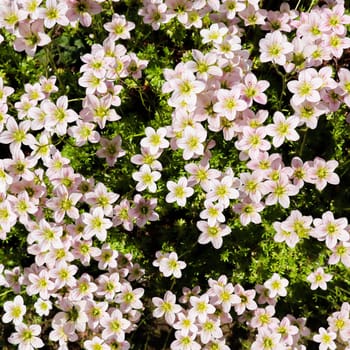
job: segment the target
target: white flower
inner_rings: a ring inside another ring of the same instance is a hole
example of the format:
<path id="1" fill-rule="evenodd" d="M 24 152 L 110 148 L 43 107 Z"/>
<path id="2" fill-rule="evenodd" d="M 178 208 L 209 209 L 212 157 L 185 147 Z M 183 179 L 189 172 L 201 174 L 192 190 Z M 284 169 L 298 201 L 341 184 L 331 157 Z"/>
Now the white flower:
<path id="1" fill-rule="evenodd" d="M 325 273 L 323 268 L 321 267 L 320 266 L 317 270 L 308 275 L 307 279 L 310 283 L 311 281 L 311 289 L 314 290 L 318 288 L 325 290 L 327 289 L 327 282 L 331 280 L 333 275 Z"/>
<path id="2" fill-rule="evenodd" d="M 264 283 L 264 287 L 268 289 L 270 298 L 273 298 L 277 296 L 286 296 L 287 294 L 286 288 L 285 288 L 289 283 L 287 279 L 283 278 L 282 278 L 278 275 L 280 274 L 274 273 L 272 277 Z"/>
<path id="3" fill-rule="evenodd" d="M 166 202 L 170 203 L 175 202 L 180 206 L 185 206 L 186 204 L 186 199 L 191 196 L 194 192 L 193 188 L 187 186 L 187 180 L 185 177 L 181 177 L 177 184 L 173 181 L 168 181 L 167 183 L 167 187 L 170 192 L 167 194 L 166 198 Z"/>
<path id="4" fill-rule="evenodd" d="M 160 272 L 162 272 L 165 277 L 168 277 L 173 276 L 176 278 L 181 278 L 182 275 L 181 270 L 185 268 L 186 267 L 186 263 L 178 260 L 178 257 L 176 252 L 171 252 L 168 257 L 164 257 L 160 260 L 159 267 Z"/>

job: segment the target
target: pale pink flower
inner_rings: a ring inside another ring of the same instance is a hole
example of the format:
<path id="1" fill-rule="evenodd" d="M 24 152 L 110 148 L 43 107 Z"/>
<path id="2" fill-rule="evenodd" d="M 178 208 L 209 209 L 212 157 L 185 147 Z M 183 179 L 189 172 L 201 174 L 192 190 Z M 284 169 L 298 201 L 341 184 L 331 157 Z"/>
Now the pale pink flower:
<path id="1" fill-rule="evenodd" d="M 112 225 L 112 221 L 109 219 L 104 217 L 104 211 L 100 206 L 95 208 L 91 209 L 90 213 L 82 213 L 82 221 L 86 224 L 83 235 L 84 239 L 89 239 L 95 235 L 100 241 L 105 241 L 107 236 L 107 231 Z"/>
<path id="2" fill-rule="evenodd" d="M 302 12 L 300 18 L 300 23 L 297 29 L 297 36 L 303 36 L 303 38 L 311 39 L 311 40 L 315 41 L 318 39 L 320 39 L 325 32 L 326 28 L 323 21 L 322 22 L 322 17 L 318 11 L 311 11 L 310 13 Z"/>
<path id="3" fill-rule="evenodd" d="M 198 296 L 190 296 L 189 302 L 191 306 L 189 310 L 189 315 L 193 315 L 196 316 L 198 321 L 203 323 L 204 322 L 205 322 L 208 316 L 214 314 L 214 313 L 216 309 L 209 301 L 209 295 L 207 294 L 203 294 L 203 295 L 196 297 Z"/>
<path id="4" fill-rule="evenodd" d="M 161 24 L 169 22 L 171 18 L 167 11 L 167 7 L 165 3 L 158 3 L 148 2 L 147 5 L 139 9 L 138 14 L 143 17 L 143 21 L 147 24 L 151 24 L 153 30 L 157 30 L 160 28 Z"/>
<path id="5" fill-rule="evenodd" d="M 113 218 L 113 222 L 114 226 L 123 225 L 124 229 L 128 231 L 132 231 L 133 227 L 133 218 L 130 213 L 130 203 L 127 199 L 123 199 L 120 203 L 120 204 L 115 206 L 113 210 L 114 214 Z"/>
<path id="6" fill-rule="evenodd" d="M 8 173 L 6 167 L 7 169 L 7 161 L 3 160 L 5 159 L 0 159 L 0 193 L 6 193 L 9 187 L 13 182 L 13 177 L 10 175 Z"/>
<path id="7" fill-rule="evenodd" d="M 14 1 L 6 1 L 0 9 L 0 26 L 3 27 L 11 33 L 14 33 L 17 28 L 19 23 L 23 21 L 27 18 L 27 14 L 25 10 L 21 8 L 20 4 Z"/>
<path id="8" fill-rule="evenodd" d="M 269 327 L 260 327 L 258 330 L 258 335 L 257 333 L 256 339 L 251 346 L 251 350 L 281 350 L 285 348 L 280 342 L 281 338 L 281 334 L 278 333 L 274 331 Z"/>
<path id="9" fill-rule="evenodd" d="M 297 157 L 293 157 L 291 163 L 291 170 L 292 168 L 293 172 L 291 175 L 291 180 L 292 178 L 293 185 L 297 186 L 300 190 L 304 185 L 304 181 L 309 183 L 309 170 L 310 168 L 309 163 L 306 162 L 304 163 L 301 158 Z"/>
<path id="10" fill-rule="evenodd" d="M 101 158 L 106 158 L 107 163 L 111 168 L 116 162 L 117 159 L 123 156 L 127 153 L 121 148 L 122 140 L 120 135 L 116 135 L 112 140 L 107 139 L 102 137 L 100 140 L 100 143 L 102 147 L 96 153 L 97 156 Z"/>
<path id="11" fill-rule="evenodd" d="M 195 321 L 196 319 L 195 315 L 189 315 L 187 311 L 185 311 L 177 314 L 177 321 L 172 325 L 175 330 L 179 330 L 183 336 L 186 336 L 190 334 L 196 334 L 198 329 L 198 328 Z"/>
<path id="12" fill-rule="evenodd" d="M 149 165 L 145 164 L 140 167 L 140 168 L 138 172 L 136 172 L 132 173 L 132 177 L 135 181 L 139 181 L 138 182 L 136 186 L 136 190 L 140 192 L 146 190 L 144 189 L 148 189 L 149 192 L 153 193 L 157 191 L 157 187 L 156 182 L 157 181 L 161 178 L 161 173 L 157 171 L 152 171 Z"/>
<path id="13" fill-rule="evenodd" d="M 80 215 L 77 207 L 76 206 L 77 202 L 81 199 L 82 195 L 81 193 L 69 193 L 65 186 L 59 186 L 54 190 L 55 197 L 49 199 L 46 203 L 48 208 L 54 211 L 54 218 L 57 223 L 61 223 L 66 215 L 73 219 L 78 219 Z"/>
<path id="14" fill-rule="evenodd" d="M 209 191 L 207 194 L 206 199 L 213 202 L 216 201 L 219 203 L 223 204 L 224 208 L 227 208 L 230 204 L 230 199 L 236 199 L 239 197 L 239 193 L 237 189 L 240 184 L 239 180 L 234 176 L 232 172 L 225 175 L 220 179 L 212 179 L 210 183 Z"/>
<path id="15" fill-rule="evenodd" d="M 113 300 L 117 292 L 120 292 L 121 288 L 119 273 L 112 273 L 110 274 L 106 274 L 100 275 L 97 279 L 98 284 L 98 288 L 95 294 L 107 300 Z"/>
<path id="16" fill-rule="evenodd" d="M 37 242 L 40 246 L 42 251 L 55 248 L 62 248 L 63 244 L 61 239 L 62 233 L 63 235 L 63 230 L 62 226 L 58 226 L 50 222 L 48 222 L 44 219 L 41 219 L 37 228 L 33 230 L 28 234 L 27 238 L 27 242 L 30 244 Z"/>
<path id="17" fill-rule="evenodd" d="M 350 71 L 346 68 L 340 67 L 337 73 L 339 78 L 339 87 L 341 91 L 341 96 L 342 94 L 343 99 L 347 106 L 350 106 Z"/>
<path id="18" fill-rule="evenodd" d="M 91 330 L 95 330 L 99 327 L 101 319 L 105 317 L 109 305 L 107 301 L 95 302 L 97 301 L 91 300 L 87 300 L 85 310 L 84 310 L 87 316 L 88 320 L 88 326 Z M 96 350 L 93 347 L 92 350 Z"/>
<path id="19" fill-rule="evenodd" d="M 256 10 L 256 9 L 253 5 L 249 4 L 248 4 L 245 9 L 241 12 L 239 13 L 239 17 L 243 19 L 244 21 L 244 25 L 246 26 L 250 26 L 261 25 L 265 24 L 266 12 L 265 10 L 261 9 Z"/>
<path id="20" fill-rule="evenodd" d="M 133 22 L 127 21 L 124 15 L 120 15 L 116 13 L 114 13 L 112 17 L 112 21 L 106 23 L 102 26 L 109 32 L 109 37 L 110 39 L 115 41 L 119 39 L 130 39 L 130 31 L 134 29 L 135 28 L 135 24 Z"/>
<path id="21" fill-rule="evenodd" d="M 24 85 L 25 90 L 25 94 L 24 94 L 20 97 L 24 97 L 25 96 L 30 100 L 36 103 L 39 101 L 43 100 L 45 97 L 45 95 L 42 91 L 41 87 L 39 83 L 31 84 L 28 83 Z"/>
<path id="22" fill-rule="evenodd" d="M 250 106 L 252 105 L 253 101 L 258 103 L 261 104 L 266 104 L 267 102 L 267 98 L 266 94 L 262 93 L 271 85 L 268 81 L 264 80 L 260 80 L 258 81 L 256 76 L 252 73 L 248 73 L 244 78 L 242 85 L 241 83 L 241 88 L 242 94 L 246 101 L 249 107 Z"/>
<path id="23" fill-rule="evenodd" d="M 205 201 L 204 203 L 205 209 L 200 212 L 200 218 L 206 220 L 210 226 L 214 226 L 216 222 L 222 223 L 225 222 L 225 217 L 223 214 L 224 207 L 223 204 L 219 204 L 219 203 L 215 204 L 209 201 Z"/>
<path id="24" fill-rule="evenodd" d="M 102 7 L 94 0 L 65 0 L 68 6 L 68 10 L 66 15 L 70 22 L 74 22 L 79 21 L 83 27 L 88 27 L 92 24 L 92 15 L 96 15 L 102 11 Z"/>
<path id="25" fill-rule="evenodd" d="M 236 284 L 234 288 L 234 291 L 236 295 L 240 298 L 240 302 L 234 304 L 235 311 L 238 315 L 242 315 L 245 311 L 246 309 L 251 310 L 251 311 L 256 309 L 257 308 L 257 304 L 254 300 L 256 293 L 257 292 L 253 289 L 249 290 L 245 290 L 240 284 Z"/>
<path id="26" fill-rule="evenodd" d="M 262 190 L 263 174 L 258 171 L 253 171 L 253 173 L 245 173 L 245 172 L 240 174 L 240 178 L 241 186 L 240 190 L 254 202 L 256 203 L 260 202 L 260 201 L 262 197 Z"/>
<path id="27" fill-rule="evenodd" d="M 15 89 L 9 86 L 4 86 L 4 82 L 2 77 L 0 77 L 0 103 L 1 105 L 6 103 L 7 101 L 7 97 L 13 94 Z"/>
<path id="28" fill-rule="evenodd" d="M 295 233 L 300 239 L 304 238 L 308 238 L 310 234 L 312 222 L 313 220 L 312 216 L 303 216 L 299 210 L 292 210 L 291 214 L 290 215 L 285 221 L 281 223 L 281 229 L 291 232 L 292 234 Z"/>
<path id="29" fill-rule="evenodd" d="M 327 319 L 329 326 L 328 330 L 331 331 L 338 333 L 339 331 L 340 338 L 345 341 L 346 341 L 347 337 L 347 333 L 348 333 L 350 329 L 349 308 L 348 309 L 349 305 L 347 302 L 344 302 L 341 307 L 340 311 L 333 312 Z"/>
<path id="30" fill-rule="evenodd" d="M 163 149 L 168 148 L 169 144 L 169 143 L 165 138 L 167 131 L 165 127 L 161 127 L 156 130 L 155 130 L 151 127 L 146 127 L 145 131 L 146 137 L 142 139 L 141 140 L 140 145 L 145 148 L 149 149 L 150 153 L 152 154 L 156 154 Z"/>
<path id="31" fill-rule="evenodd" d="M 51 156 L 51 157 L 45 160 L 44 165 L 47 167 L 46 174 L 51 180 L 54 176 L 57 177 L 57 173 L 62 173 L 63 169 L 67 167 L 70 162 L 71 161 L 67 158 L 63 157 L 60 152 L 56 148 Z"/>
<path id="32" fill-rule="evenodd" d="M 191 175 L 188 180 L 188 185 L 192 186 L 199 183 L 202 189 L 208 192 L 210 187 L 210 182 L 212 179 L 216 179 L 220 177 L 221 173 L 218 169 L 211 169 L 208 160 L 202 160 L 199 164 L 189 163 L 185 165 L 185 170 Z"/>
<path id="33" fill-rule="evenodd" d="M 170 345 L 170 349 L 173 350 L 199 350 L 201 349 L 201 345 L 197 342 L 195 341 L 196 337 L 196 333 L 184 335 L 181 331 L 177 331 L 176 330 L 175 335 L 176 340 L 173 341 Z"/>
<path id="34" fill-rule="evenodd" d="M 6 279 L 6 285 L 12 288 L 13 291 L 18 294 L 21 292 L 21 286 L 23 285 L 24 279 L 23 273 L 19 266 L 17 266 L 13 268 L 14 269 L 4 271 L 5 281 Z"/>
<path id="35" fill-rule="evenodd" d="M 230 90 L 226 89 L 219 89 L 216 94 L 217 98 L 217 102 L 213 105 L 213 110 L 221 116 L 225 116 L 228 120 L 232 120 L 236 118 L 236 114 L 240 111 L 244 111 L 248 106 L 247 102 L 241 99 L 241 89 L 239 85 L 234 85 Z"/>
<path id="36" fill-rule="evenodd" d="M 202 37 L 202 42 L 203 44 L 211 42 L 220 44 L 223 40 L 224 36 L 228 33 L 228 29 L 227 26 L 222 23 L 214 23 L 208 28 L 210 29 L 201 29 L 200 34 Z"/>
<path id="37" fill-rule="evenodd" d="M 119 194 L 112 192 L 108 191 L 108 190 L 104 184 L 99 182 L 94 188 L 93 191 L 86 193 L 84 197 L 85 197 L 85 202 L 89 204 L 92 208 L 100 207 L 103 209 L 106 216 L 112 216 L 113 214 L 113 208 L 112 204 L 119 198 Z"/>
<path id="38" fill-rule="evenodd" d="M 54 318 L 51 324 L 53 330 L 49 334 L 49 339 L 52 341 L 59 342 L 59 346 L 63 349 L 68 350 L 67 342 L 69 341 L 73 342 L 78 340 L 78 336 L 75 332 L 75 327 L 73 322 L 68 320 L 66 313 L 58 313 Z"/>
<path id="39" fill-rule="evenodd" d="M 22 144 L 29 146 L 35 144 L 36 140 L 34 136 L 29 132 L 30 128 L 30 124 L 31 124 L 29 120 L 21 121 L 18 125 L 14 117 L 8 117 L 6 124 L 6 130 L 0 134 L 0 142 L 6 144 L 10 144 L 10 149 L 12 153 L 16 153 L 20 149 Z"/>
<path id="40" fill-rule="evenodd" d="M 16 345 L 18 345 L 18 350 L 33 350 L 38 348 L 42 348 L 45 344 L 38 336 L 40 335 L 41 331 L 41 326 L 36 324 L 30 325 L 26 325 L 22 323 L 15 326 L 16 332 L 12 333 L 8 339 L 9 343 Z"/>
<path id="41" fill-rule="evenodd" d="M 89 141 L 91 143 L 98 143 L 100 139 L 100 135 L 95 129 L 96 125 L 92 123 L 84 122 L 78 119 L 76 125 L 72 126 L 68 128 L 68 135 L 69 135 L 75 139 L 75 142 L 78 147 L 80 147 L 84 145 Z"/>
<path id="42" fill-rule="evenodd" d="M 312 103 L 315 103 L 319 102 L 321 98 L 318 89 L 323 86 L 323 82 L 314 68 L 310 68 L 300 71 L 297 80 L 288 81 L 287 86 L 288 88 L 293 94 L 291 102 L 295 105 L 299 105 L 305 101 L 308 101 Z"/>
<path id="43" fill-rule="evenodd" d="M 259 45 L 260 51 L 261 53 L 260 58 L 261 62 L 267 62 L 271 61 L 276 64 L 280 65 L 284 65 L 286 62 L 286 55 L 294 50 L 293 44 L 289 43 L 287 37 L 278 30 L 272 33 L 268 33 L 264 38 L 260 40 Z"/>
<path id="44" fill-rule="evenodd" d="M 313 103 L 308 101 L 304 101 L 304 102 L 298 105 L 294 105 L 291 101 L 292 108 L 294 109 L 294 113 L 292 116 L 298 117 L 299 121 L 298 127 L 305 123 L 307 127 L 314 130 L 317 126 L 319 118 L 322 114 L 325 114 L 328 110 L 327 106 L 323 102 L 317 103 Z M 322 96 L 322 91 L 321 94 Z"/>
<path id="45" fill-rule="evenodd" d="M 101 94 L 105 96 L 106 97 L 110 98 L 110 96 L 106 96 L 107 91 L 107 87 L 105 79 L 97 76 L 93 73 L 94 72 L 90 70 L 86 72 L 84 72 L 84 73 L 78 80 L 79 85 L 86 88 L 86 94 L 88 98 L 91 98 L 91 96 L 95 96 L 96 99 L 97 97 L 93 94 Z"/>
<path id="46" fill-rule="evenodd" d="M 196 79 L 195 75 L 191 71 L 185 70 L 179 77 L 175 77 L 171 84 L 172 84 L 172 88 L 173 92 L 172 95 L 168 101 L 169 105 L 173 107 L 178 107 L 183 104 L 188 105 L 195 105 L 197 99 L 197 95 L 205 89 L 205 83 L 201 81 Z"/>
<path id="47" fill-rule="evenodd" d="M 40 8 L 38 12 L 39 16 L 44 19 L 44 26 L 47 28 L 53 28 L 56 23 L 62 26 L 66 26 L 70 23 L 68 19 L 65 15 L 68 9 L 66 3 L 59 1 L 58 3 L 57 0 L 46 0 L 46 7 L 44 8 Z"/>
<path id="48" fill-rule="evenodd" d="M 80 67 L 80 72 L 84 72 L 91 71 L 98 78 L 103 79 L 108 71 L 109 67 L 113 65 L 114 60 L 112 57 L 106 56 L 106 53 L 102 46 L 98 44 L 93 44 L 91 49 L 92 53 L 88 53 L 81 56 L 81 60 L 85 63 Z"/>
<path id="49" fill-rule="evenodd" d="M 37 162 L 35 158 L 30 157 L 26 157 L 24 153 L 19 149 L 18 151 L 17 149 L 12 151 L 12 159 L 7 160 L 7 167 L 8 173 L 13 177 L 13 182 L 18 181 L 21 179 L 28 181 L 33 181 L 35 176 L 32 169 L 36 166 Z"/>
<path id="50" fill-rule="evenodd" d="M 49 300 L 45 300 L 40 298 L 34 303 L 34 307 L 36 312 L 39 316 L 48 316 L 52 307 L 52 302 Z"/>
<path id="51" fill-rule="evenodd" d="M 249 322 L 249 326 L 253 328 L 259 329 L 260 328 L 267 327 L 274 328 L 274 326 L 278 324 L 278 319 L 272 316 L 276 313 L 274 305 L 268 305 L 268 306 L 254 310 L 252 319 Z"/>
<path id="52" fill-rule="evenodd" d="M 29 23 L 29 20 L 19 22 L 18 35 L 13 45 L 14 45 L 15 50 L 20 52 L 24 50 L 28 56 L 34 56 L 38 46 L 44 46 L 51 42 L 50 37 L 44 32 L 43 21 L 39 19 Z"/>
<path id="53" fill-rule="evenodd" d="M 128 56 L 129 56 L 129 62 L 127 68 L 127 72 L 132 78 L 136 79 L 140 79 L 142 76 L 142 70 L 146 68 L 148 64 L 149 60 L 143 60 L 137 57 L 136 53 L 131 52 Z"/>
<path id="54" fill-rule="evenodd" d="M 325 273 L 323 268 L 319 266 L 315 271 L 311 273 L 307 276 L 307 282 L 308 280 L 311 284 L 311 290 L 316 290 L 314 289 L 320 288 L 323 290 L 327 290 L 327 282 L 331 280 L 333 276 L 331 274 Z"/>
<path id="55" fill-rule="evenodd" d="M 43 269 L 38 273 L 40 274 L 33 273 L 29 273 L 28 277 L 29 283 L 27 286 L 26 291 L 29 296 L 39 294 L 40 298 L 45 299 L 45 300 L 49 299 L 50 295 L 55 289 L 55 283 L 50 279 L 52 278 L 50 271 Z"/>
<path id="56" fill-rule="evenodd" d="M 25 191 L 21 191 L 17 196 L 9 196 L 8 198 L 19 219 L 20 222 L 25 225 L 28 222 L 29 218 L 29 214 L 34 214 L 38 212 L 38 202 L 33 199 L 34 198 L 29 198 L 29 194 Z"/>
<path id="57" fill-rule="evenodd" d="M 132 323 L 124 317 L 123 319 L 123 315 L 120 310 L 114 309 L 110 314 L 106 314 L 100 321 L 101 325 L 103 328 L 102 334 L 102 338 L 106 340 L 110 340 L 114 341 L 121 342 L 125 340 L 125 333 Z"/>
<path id="58" fill-rule="evenodd" d="M 75 173 L 73 168 L 69 166 L 66 166 L 61 169 L 61 171 L 55 174 L 49 179 L 54 188 L 55 188 L 62 185 L 66 187 L 69 192 L 77 192 L 80 184 L 83 179 L 81 174 L 79 174 Z"/>
<path id="59" fill-rule="evenodd" d="M 246 3 L 244 1 L 238 0 L 224 0 L 220 5 L 219 12 L 227 17 L 227 19 L 232 20 L 236 17 L 237 13 L 239 13 L 243 11 L 246 7 Z"/>
<path id="60" fill-rule="evenodd" d="M 21 324 L 23 321 L 23 316 L 25 315 L 26 311 L 26 306 L 22 297 L 23 296 L 17 295 L 14 299 L 13 301 L 6 301 L 3 306 L 4 312 L 5 312 L 2 317 L 2 322 L 6 323 L 13 322 L 14 325 Z"/>
<path id="61" fill-rule="evenodd" d="M 188 197 L 192 196 L 194 192 L 193 188 L 188 186 L 188 182 L 186 178 L 185 177 L 181 177 L 178 181 L 177 183 L 173 181 L 167 181 L 167 187 L 170 192 L 166 195 L 166 199 L 165 197 L 166 202 L 171 203 L 175 202 L 180 206 L 185 206 Z"/>
<path id="62" fill-rule="evenodd" d="M 180 305 L 176 304 L 176 296 L 170 291 L 166 291 L 166 292 L 163 299 L 162 299 L 158 297 L 153 297 L 152 300 L 153 306 L 154 304 L 156 308 L 153 311 L 153 316 L 156 318 L 160 318 L 164 316 L 166 322 L 170 325 L 174 324 L 176 318 L 176 314 L 180 312 L 182 308 Z"/>
<path id="63" fill-rule="evenodd" d="M 292 29 L 289 22 L 290 22 L 290 17 L 288 13 L 279 11 L 267 11 L 266 14 L 267 15 L 266 19 L 266 23 L 260 27 L 263 29 L 269 31 L 273 31 L 278 30 L 282 32 L 291 32 Z"/>
<path id="64" fill-rule="evenodd" d="M 272 147 L 269 141 L 265 140 L 265 136 L 267 135 L 266 131 L 266 127 L 262 126 L 257 128 L 253 128 L 249 126 L 244 126 L 242 129 L 242 133 L 238 141 L 235 142 L 235 147 L 246 154 L 252 159 L 257 158 L 260 153 L 268 150 Z"/>
<path id="65" fill-rule="evenodd" d="M 210 340 L 215 339 L 219 339 L 223 337 L 223 333 L 221 328 L 220 327 L 221 323 L 219 318 L 215 317 L 207 317 L 205 321 L 200 323 L 200 328 L 199 332 L 201 343 L 206 344 L 208 344 Z"/>
<path id="66" fill-rule="evenodd" d="M 344 242 L 340 241 L 336 246 L 331 249 L 333 254 L 329 257 L 328 264 L 332 265 L 341 262 L 348 268 L 350 267 L 350 242 Z"/>
<path id="67" fill-rule="evenodd" d="M 83 273 L 77 281 L 73 288 L 72 287 L 69 291 L 69 299 L 70 301 L 74 301 L 76 309 L 77 309 L 78 301 L 85 300 L 93 299 L 93 295 L 97 290 L 97 285 L 93 282 L 93 278 L 87 273 Z M 87 323 L 87 317 L 85 313 L 81 312 L 81 316 Z M 82 329 L 86 326 L 82 325 Z M 84 305 L 86 304 L 81 304 Z"/>
<path id="68" fill-rule="evenodd" d="M 225 282 L 227 283 L 219 283 L 215 284 L 212 288 L 213 294 L 213 304 L 216 305 L 220 305 L 220 308 L 221 306 L 223 312 L 225 312 L 229 313 L 233 305 L 240 303 L 241 299 L 238 295 L 234 294 L 234 285 L 233 287 L 232 283 L 229 283 Z"/>
<path id="69" fill-rule="evenodd" d="M 64 95 L 65 96 L 60 96 L 57 100 L 55 104 L 48 100 L 44 100 L 41 105 L 42 110 L 47 114 L 45 126 L 51 130 L 59 135 L 64 135 L 67 131 L 67 127 L 68 123 L 71 123 L 75 121 L 79 118 L 78 114 L 73 110 L 68 108 L 68 97 Z"/>
<path id="70" fill-rule="evenodd" d="M 143 308 L 143 304 L 141 300 L 140 300 L 144 294 L 144 289 L 142 288 L 137 288 L 133 289 L 130 283 L 125 282 L 121 284 L 121 286 L 120 291 L 114 300 L 118 303 L 120 304 L 120 309 L 123 313 L 127 313 L 131 311 L 133 309 L 139 310 Z"/>
<path id="71" fill-rule="evenodd" d="M 316 157 L 312 163 L 310 163 L 311 167 L 309 174 L 311 183 L 315 184 L 316 188 L 321 191 L 326 187 L 327 183 L 334 185 L 338 185 L 340 181 L 339 177 L 334 171 L 337 166 L 338 166 L 338 162 L 335 160 L 326 161 L 320 157 Z"/>
<path id="72" fill-rule="evenodd" d="M 138 227 L 142 227 L 149 221 L 155 221 L 159 220 L 159 216 L 156 212 L 155 209 L 157 205 L 157 198 L 151 198 L 147 199 L 136 193 L 133 200 L 135 205 L 128 211 L 130 216 L 136 219 L 136 224 Z"/>
<path id="73" fill-rule="evenodd" d="M 94 336 L 91 340 L 88 340 L 84 341 L 83 346 L 84 344 L 84 349 L 89 350 L 109 350 L 111 349 L 109 345 L 105 343 L 104 339 L 99 338 L 98 336 Z"/>
<path id="74" fill-rule="evenodd" d="M 150 152 L 149 148 L 147 148 L 141 147 L 141 154 L 137 154 L 131 157 L 130 159 L 131 163 L 138 165 L 142 165 L 145 164 L 149 165 L 152 170 L 156 170 L 161 171 L 162 169 L 162 164 L 157 160 L 160 156 L 162 151 L 158 151 L 157 153 L 153 154 Z"/>
<path id="75" fill-rule="evenodd" d="M 309 234 L 321 241 L 326 240 L 326 246 L 330 249 L 334 248 L 338 242 L 338 240 L 345 242 L 349 240 L 350 236 L 347 230 L 348 226 L 348 221 L 346 217 L 335 219 L 332 211 L 328 211 L 322 214 L 322 219 L 318 218 L 314 218 L 314 224 L 315 228 Z"/>
<path id="76" fill-rule="evenodd" d="M 323 15 L 322 20 L 323 18 L 325 29 L 328 32 L 332 32 L 340 36 L 344 36 L 346 33 L 346 29 L 345 25 L 350 23 L 350 17 L 348 14 L 344 14 L 345 9 L 343 5 L 339 4 L 337 4 L 331 8 L 324 8 L 322 13 Z"/>
<path id="77" fill-rule="evenodd" d="M 287 294 L 286 287 L 287 287 L 289 283 L 287 279 L 283 278 L 282 278 L 278 275 L 280 274 L 274 273 L 272 277 L 266 281 L 265 280 L 264 287 L 269 290 L 269 296 L 270 298 L 274 298 L 277 296 L 286 296 Z"/>
<path id="78" fill-rule="evenodd" d="M 55 286 L 58 290 L 66 286 L 70 287 L 74 287 L 76 283 L 76 280 L 74 276 L 77 272 L 79 268 L 75 265 L 69 264 L 65 261 L 59 261 L 51 271 L 50 273 L 51 275 L 55 280 Z"/>
<path id="79" fill-rule="evenodd" d="M 108 243 L 104 243 L 99 251 L 99 252 L 94 258 L 98 263 L 98 268 L 101 270 L 111 269 L 110 270 L 117 268 L 118 263 L 117 260 L 119 256 L 118 252 L 115 249 L 111 248 L 110 244 Z"/>
<path id="80" fill-rule="evenodd" d="M 202 244 L 212 243 L 213 247 L 217 249 L 221 248 L 223 241 L 222 237 L 223 237 L 230 234 L 231 230 L 229 226 L 221 224 L 217 222 L 214 223 L 214 225 L 210 226 L 207 221 L 199 220 L 196 225 L 197 227 L 201 232 L 200 236 L 198 237 L 198 241 L 201 245 Z"/>
<path id="81" fill-rule="evenodd" d="M 197 78 L 207 81 L 209 77 L 214 76 L 222 76 L 223 73 L 221 68 L 216 64 L 218 58 L 215 54 L 210 52 L 204 55 L 200 50 L 193 49 L 192 54 L 194 61 L 186 62 L 186 67 L 191 71 L 196 73 Z"/>
<path id="82" fill-rule="evenodd" d="M 330 51 L 333 56 L 338 59 L 342 57 L 344 50 L 348 49 L 350 46 L 350 38 L 349 38 L 345 36 L 340 36 L 334 33 L 333 33 L 326 36 L 325 37 L 324 44 Z"/>
<path id="83" fill-rule="evenodd" d="M 266 127 L 266 133 L 274 138 L 272 142 L 275 147 L 279 147 L 287 140 L 291 141 L 295 141 L 299 139 L 299 134 L 294 130 L 298 126 L 299 120 L 296 116 L 292 116 L 286 119 L 281 112 L 278 111 L 274 113 L 273 120 L 275 124 L 271 124 Z"/>
<path id="84" fill-rule="evenodd" d="M 299 190 L 296 186 L 292 185 L 286 177 L 282 177 L 276 181 L 271 180 L 264 182 L 262 186 L 263 194 L 269 194 L 265 200 L 265 205 L 273 205 L 279 203 L 283 208 L 288 208 L 290 204 L 290 200 L 289 197 L 298 194 Z"/>
<path id="85" fill-rule="evenodd" d="M 48 98 L 50 94 L 54 93 L 58 91 L 58 87 L 55 85 L 56 81 L 56 76 L 44 77 L 46 76 L 41 76 L 39 79 L 39 84 L 40 82 L 42 92 L 44 93 L 46 98 Z"/>
<path id="86" fill-rule="evenodd" d="M 281 341 L 287 345 L 292 345 L 294 342 L 293 336 L 294 338 L 299 332 L 299 330 L 297 326 L 291 324 L 291 319 L 287 316 L 285 316 L 281 321 L 277 327 L 277 332 L 282 335 Z"/>
<path id="87" fill-rule="evenodd" d="M 250 199 L 247 197 L 245 197 L 242 202 L 238 203 L 233 206 L 233 211 L 236 213 L 240 214 L 239 218 L 242 225 L 245 226 L 249 224 L 251 222 L 257 224 L 261 223 L 261 217 L 259 213 L 259 212 L 264 211 L 263 210 L 265 206 L 260 202 L 255 202 Z"/>
<path id="88" fill-rule="evenodd" d="M 204 147 L 203 143 L 206 139 L 207 133 L 204 127 L 200 124 L 196 124 L 196 127 L 186 126 L 182 133 L 182 137 L 176 140 L 177 146 L 183 150 L 183 159 L 187 160 L 203 155 L 204 151 Z"/>
<path id="89" fill-rule="evenodd" d="M 96 247 L 92 247 L 92 240 L 81 240 L 73 243 L 73 249 L 72 251 L 73 259 L 79 259 L 83 266 L 88 266 L 92 257 L 95 257 L 99 255 L 99 253 L 100 249 Z"/>
<path id="90" fill-rule="evenodd" d="M 183 261 L 178 260 L 178 257 L 176 252 L 171 252 L 169 255 L 164 257 L 160 260 L 159 267 L 160 272 L 166 277 L 174 276 L 176 278 L 181 278 L 182 274 L 181 270 L 185 268 L 187 264 Z"/>
<path id="91" fill-rule="evenodd" d="M 320 343 L 319 348 L 321 350 L 325 350 L 329 349 L 334 350 L 338 347 L 337 346 L 334 340 L 337 338 L 337 334 L 322 327 L 319 328 L 319 333 L 313 336 L 313 340 L 318 343 Z"/>
<path id="92" fill-rule="evenodd" d="M 273 222 L 273 227 L 276 232 L 275 236 L 274 237 L 274 241 L 279 243 L 284 242 L 286 242 L 287 246 L 293 249 L 296 245 L 300 240 L 300 239 L 297 233 L 291 230 L 287 230 L 282 228 L 282 223 L 278 222 Z"/>

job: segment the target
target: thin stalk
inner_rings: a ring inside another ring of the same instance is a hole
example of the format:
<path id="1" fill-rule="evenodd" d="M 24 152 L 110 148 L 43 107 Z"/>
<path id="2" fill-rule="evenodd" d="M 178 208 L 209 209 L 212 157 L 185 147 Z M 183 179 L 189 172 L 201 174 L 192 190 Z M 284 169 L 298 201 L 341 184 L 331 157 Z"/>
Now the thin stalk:
<path id="1" fill-rule="evenodd" d="M 280 77 L 281 77 L 282 81 L 282 87 L 280 95 L 280 97 L 278 105 L 278 109 L 281 110 L 282 102 L 283 98 L 285 94 L 286 87 L 286 83 L 287 79 L 286 78 L 286 74 L 283 74 L 278 68 L 276 64 L 272 65 L 274 66 L 275 70 Z"/>
<path id="2" fill-rule="evenodd" d="M 301 2 L 301 0 L 299 0 L 295 7 L 295 10 L 296 12 Z"/>
<path id="3" fill-rule="evenodd" d="M 166 350 L 168 341 L 170 336 L 171 330 L 169 330 L 167 336 L 165 340 L 164 346 L 163 346 L 162 350 Z"/>
<path id="4" fill-rule="evenodd" d="M 303 137 L 302 143 L 300 147 L 299 152 L 300 157 L 302 157 L 303 151 L 305 146 L 307 135 L 307 130 L 309 129 L 306 129 Z"/>

